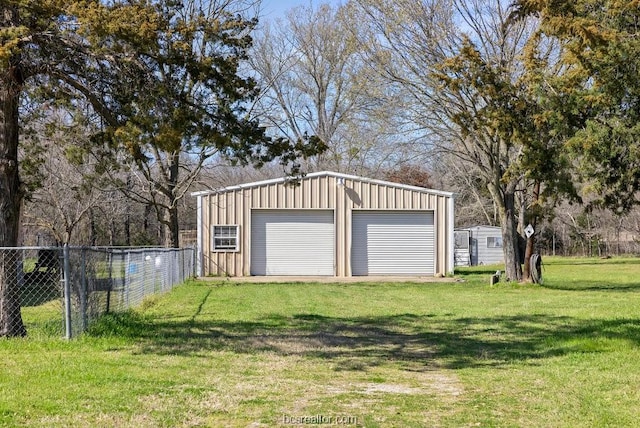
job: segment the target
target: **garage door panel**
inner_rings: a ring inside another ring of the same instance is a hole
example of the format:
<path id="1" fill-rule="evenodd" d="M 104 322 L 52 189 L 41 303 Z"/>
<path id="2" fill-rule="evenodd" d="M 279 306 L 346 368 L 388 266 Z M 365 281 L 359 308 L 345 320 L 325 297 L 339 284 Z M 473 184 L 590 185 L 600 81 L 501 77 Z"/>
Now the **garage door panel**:
<path id="1" fill-rule="evenodd" d="M 328 210 L 255 210 L 252 215 L 251 275 L 334 275 L 334 220 L 333 212 Z"/>
<path id="2" fill-rule="evenodd" d="M 374 212 L 353 212 L 352 243 L 352 275 L 433 275 L 435 267 L 435 256 L 434 219 L 433 212 L 396 212 L 392 213 Z"/>

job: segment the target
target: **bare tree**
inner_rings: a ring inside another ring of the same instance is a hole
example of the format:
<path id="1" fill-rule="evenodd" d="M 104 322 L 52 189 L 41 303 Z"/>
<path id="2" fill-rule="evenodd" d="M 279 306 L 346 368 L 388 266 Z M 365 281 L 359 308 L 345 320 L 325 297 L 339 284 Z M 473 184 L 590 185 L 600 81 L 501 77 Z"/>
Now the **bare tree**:
<path id="1" fill-rule="evenodd" d="M 439 157 L 440 163 L 434 166 L 434 180 L 437 176 L 440 182 L 439 188 L 453 189 L 456 194 L 455 202 L 456 206 L 455 220 L 458 227 L 466 227 L 478 225 L 497 225 L 498 221 L 496 208 L 486 186 L 481 178 L 481 174 L 476 171 L 476 166 L 460 162 L 455 158 L 444 154 Z"/>
<path id="2" fill-rule="evenodd" d="M 290 10 L 285 20 L 276 21 L 275 25 L 265 25 L 257 39 L 251 55 L 251 64 L 263 89 L 253 112 L 275 133 L 281 133 L 296 141 L 308 134 L 318 136 L 328 147 L 326 152 L 316 157 L 306 166 L 310 169 L 329 169 L 360 174 L 382 175 L 382 170 L 411 159 L 415 152 L 411 150 L 414 136 L 409 133 L 403 136 L 401 124 L 397 119 L 402 107 L 401 99 L 392 97 L 386 84 L 378 75 L 371 72 L 358 39 L 352 31 L 359 23 L 351 19 L 345 8 L 324 4 L 317 7 L 301 6 Z"/>
<path id="3" fill-rule="evenodd" d="M 92 180 L 96 165 L 81 150 L 82 141 L 88 141 L 90 128 L 84 123 L 78 123 L 63 110 L 45 106 L 40 113 L 39 119 L 29 123 L 29 130 L 23 138 L 27 140 L 38 140 L 39 144 L 24 143 L 24 149 L 38 147 L 38 153 L 25 153 L 23 157 L 29 160 L 22 165 L 25 180 L 32 188 L 25 203 L 26 207 L 24 211 L 22 223 L 25 227 L 33 227 L 46 230 L 58 244 L 69 244 L 83 221 L 87 220 L 91 210 L 104 202 L 99 191 L 93 185 Z"/>
<path id="4" fill-rule="evenodd" d="M 542 109 L 527 78 L 527 65 L 523 52 L 526 42 L 535 34 L 536 20 L 511 20 L 507 2 L 483 0 L 428 0 L 412 1 L 354 0 L 351 4 L 355 19 L 369 24 L 369 30 L 362 33 L 363 45 L 369 46 L 369 60 L 387 80 L 401 90 L 402 96 L 411 101 L 406 117 L 420 129 L 438 151 L 447 153 L 468 171 L 477 174 L 479 181 L 487 190 L 496 208 L 503 235 L 506 275 L 509 280 L 521 280 L 520 237 L 518 230 L 519 211 L 527 206 L 517 203 L 517 195 L 529 186 L 544 180 L 547 174 L 562 171 L 554 142 L 535 119 Z M 552 167 L 543 171 L 538 167 L 542 164 Z"/>

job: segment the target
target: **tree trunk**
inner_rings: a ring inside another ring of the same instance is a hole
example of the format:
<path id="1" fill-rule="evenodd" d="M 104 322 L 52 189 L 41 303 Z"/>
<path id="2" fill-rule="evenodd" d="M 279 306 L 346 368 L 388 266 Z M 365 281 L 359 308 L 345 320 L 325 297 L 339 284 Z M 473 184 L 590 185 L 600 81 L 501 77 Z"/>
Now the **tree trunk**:
<path id="1" fill-rule="evenodd" d="M 528 238 L 527 238 L 525 250 L 523 272 L 523 278 L 526 282 L 531 280 L 531 276 L 530 261 L 533 254 L 535 243 L 535 234 Z M 535 220 L 531 224 L 535 229 Z"/>
<path id="2" fill-rule="evenodd" d="M 507 281 L 516 281 L 520 282 L 522 279 L 522 267 L 520 258 L 519 243 L 519 235 L 517 231 L 518 221 L 516 214 L 516 200 L 515 195 L 516 183 L 510 183 L 510 185 L 504 187 L 500 184 L 498 184 L 501 180 L 497 179 L 493 182 L 489 183 L 488 188 L 494 202 L 500 223 L 503 241 L 503 251 L 505 266 L 505 274 Z"/>
<path id="3" fill-rule="evenodd" d="M 26 336 L 27 333 L 22 320 L 21 313 L 20 292 L 18 278 L 18 270 L 22 265 L 19 261 L 20 254 L 18 250 L 8 249 L 4 249 L 0 251 L 0 337 L 17 337 Z"/>
<path id="4" fill-rule="evenodd" d="M 90 236 L 89 241 L 91 246 L 96 246 L 97 242 L 97 230 L 95 218 L 95 213 L 93 209 L 90 209 L 89 213 L 90 225 Z"/>
<path id="5" fill-rule="evenodd" d="M 143 228 L 145 239 L 150 239 L 151 235 L 149 219 L 150 215 L 151 216 L 153 209 L 151 205 L 150 204 L 146 204 L 144 208 Z"/>
<path id="6" fill-rule="evenodd" d="M 18 168 L 18 145 L 19 115 L 18 110 L 19 98 L 22 87 L 22 81 L 18 58 L 11 58 L 5 68 L 0 68 L 0 247 L 14 247 L 18 245 L 21 199 L 22 199 Z M 18 262 L 18 250 L 0 250 L 0 337 L 23 336 L 27 334 L 21 316 L 21 309 L 17 269 L 21 266 Z M 2 24 L 7 26 L 17 21 L 17 16 L 8 9 L 2 7 Z"/>
<path id="7" fill-rule="evenodd" d="M 535 232 L 531 236 L 527 238 L 524 259 L 524 269 L 523 276 L 525 281 L 531 281 L 530 259 L 533 254 L 535 246 L 535 236 L 536 236 Z M 533 211 L 533 215 L 531 216 L 530 223 L 535 230 L 537 226 L 537 222 L 538 214 L 537 205 L 539 201 L 540 187 L 540 183 L 538 180 L 534 185 L 533 196 L 533 200 L 532 204 L 536 207 Z"/>
<path id="8" fill-rule="evenodd" d="M 503 239 L 503 251 L 505 262 L 505 273 L 507 281 L 522 281 L 522 269 L 519 251 L 519 235 L 517 231 L 517 218 L 515 214 L 515 195 L 512 193 L 505 193 L 503 198 L 504 206 L 499 209 L 499 213 Z"/>
<path id="9" fill-rule="evenodd" d="M 165 246 L 171 248 L 179 248 L 179 221 L 178 210 L 175 206 L 167 210 L 166 228 L 168 233 L 165 236 L 166 240 Z"/>
<path id="10" fill-rule="evenodd" d="M 127 203 L 129 209 L 128 209 L 126 214 L 125 217 L 124 225 L 125 243 L 126 246 L 131 246 L 132 239 L 131 238 L 131 218 L 130 214 L 131 210 L 131 204 Z"/>
<path id="11" fill-rule="evenodd" d="M 179 150 L 172 153 L 169 165 L 168 190 L 167 198 L 169 198 L 169 202 L 166 214 L 167 215 L 166 222 L 168 234 L 164 237 L 167 239 L 166 244 L 167 247 L 175 248 L 179 248 L 179 223 L 178 202 L 176 196 L 176 190 L 179 177 L 180 154 Z"/>
<path id="12" fill-rule="evenodd" d="M 126 206 L 127 210 L 126 211 L 124 224 L 125 244 L 127 246 L 132 246 L 131 231 L 131 213 L 133 209 L 132 202 L 131 204 L 131 199 L 126 199 Z M 129 175 L 128 173 L 126 183 L 128 193 L 132 190 L 133 184 L 130 173 Z"/>

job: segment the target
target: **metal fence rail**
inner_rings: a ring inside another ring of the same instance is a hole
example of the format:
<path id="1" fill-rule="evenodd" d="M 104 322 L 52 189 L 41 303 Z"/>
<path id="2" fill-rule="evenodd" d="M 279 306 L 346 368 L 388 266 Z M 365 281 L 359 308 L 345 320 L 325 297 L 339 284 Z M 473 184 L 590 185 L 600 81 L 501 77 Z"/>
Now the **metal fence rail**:
<path id="1" fill-rule="evenodd" d="M 22 318 L 29 334 L 63 335 L 70 338 L 86 330 L 91 323 L 106 313 L 125 310 L 139 306 L 146 297 L 167 291 L 195 275 L 195 249 L 122 248 L 66 247 L 18 247 L 14 248 L 0 248 L 0 300 L 8 301 L 10 305 L 5 305 L 4 310 L 21 311 Z"/>

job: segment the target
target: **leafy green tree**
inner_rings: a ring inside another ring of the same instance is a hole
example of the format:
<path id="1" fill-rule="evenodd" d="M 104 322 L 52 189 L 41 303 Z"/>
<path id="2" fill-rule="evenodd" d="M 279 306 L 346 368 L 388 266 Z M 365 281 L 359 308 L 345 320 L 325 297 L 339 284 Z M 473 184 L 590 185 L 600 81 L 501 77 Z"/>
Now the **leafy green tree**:
<path id="1" fill-rule="evenodd" d="M 255 21 L 226 11 L 235 2 L 214 0 L 202 3 L 161 0 L 150 2 L 145 0 L 87 1 L 57 0 L 3 0 L 0 5 L 0 190 L 0 247 L 11 247 L 17 244 L 21 201 L 24 196 L 19 174 L 18 163 L 21 103 L 44 101 L 63 106 L 73 115 L 86 114 L 95 118 L 99 133 L 94 136 L 91 151 L 106 155 L 116 151 L 122 153 L 143 171 L 152 163 L 164 176 L 153 190 L 160 194 L 173 192 L 181 168 L 180 157 L 187 154 L 194 157 L 215 152 L 241 162 L 266 163 L 279 156 L 283 163 L 290 164 L 297 156 L 313 153 L 316 147 L 323 147 L 316 139 L 292 142 L 284 138 L 267 139 L 257 122 L 243 114 L 243 107 L 255 94 L 255 82 L 239 74 Z M 12 253 L 4 252 L 0 264 L 0 336 L 25 335 L 22 321 Z M 25 97 L 26 88 L 37 87 L 32 97 Z M 108 170 L 114 163 L 103 162 L 103 169 Z M 90 111 L 80 110 L 86 103 L 90 106 Z M 111 156 L 112 161 L 122 158 Z"/>
<path id="2" fill-rule="evenodd" d="M 288 140 L 270 144 L 258 122 L 247 117 L 244 104 L 256 96 L 257 89 L 253 79 L 241 76 L 239 69 L 252 42 L 251 33 L 258 21 L 240 15 L 241 9 L 233 9 L 234 3 L 201 0 L 179 2 L 161 2 L 155 23 L 157 36 L 132 49 L 131 58 L 139 67 L 127 70 L 127 78 L 114 83 L 122 106 L 126 106 L 123 123 L 107 123 L 104 131 L 93 140 L 100 143 L 88 149 L 110 164 L 106 171 L 118 189 L 137 202 L 154 208 L 158 221 L 165 226 L 166 246 L 177 247 L 179 232 L 178 207 L 207 162 L 214 157 L 228 157 L 245 163 L 249 161 L 263 162 L 278 156 L 295 157 L 293 148 L 285 144 Z M 123 169 L 130 170 L 137 185 L 132 187 L 116 172 Z M 129 88 L 129 81 L 140 82 L 133 88 Z"/>
<path id="3" fill-rule="evenodd" d="M 554 91 L 564 93 L 574 98 L 575 117 L 580 120 L 573 132 L 569 134 L 568 145 L 572 148 L 586 190 L 597 197 L 594 204 L 606 207 L 620 214 L 628 212 L 631 207 L 638 203 L 637 192 L 640 187 L 640 63 L 640 40 L 637 36 L 640 19 L 640 8 L 637 1 L 616 0 L 600 1 L 593 0 L 561 1 L 521 0 L 516 2 L 517 9 L 514 15 L 520 18 L 535 15 L 540 21 L 540 38 L 557 40 L 562 47 L 554 60 L 560 63 L 564 71 L 558 76 L 548 80 L 548 72 L 540 75 Z M 539 57 L 539 62 L 544 62 L 549 58 Z"/>
<path id="4" fill-rule="evenodd" d="M 529 96 L 529 88 L 523 79 L 515 77 L 513 69 L 491 61 L 469 40 L 465 40 L 458 54 L 451 56 L 437 66 L 435 75 L 442 83 L 444 89 L 466 101 L 472 107 L 453 111 L 449 118 L 458 128 L 464 143 L 456 149 L 474 157 L 498 211 L 498 215 L 503 234 L 503 248 L 505 256 L 507 278 L 519 281 L 523 276 L 520 267 L 520 236 L 517 231 L 519 217 L 528 212 L 529 221 L 534 225 L 539 214 L 533 210 L 540 200 L 541 183 L 557 170 L 552 166 L 562 157 L 558 156 L 558 146 L 545 136 L 534 119 L 540 111 L 536 101 Z M 528 190 L 534 195 L 528 206 L 518 206 L 518 195 Z M 528 251 L 525 257 L 525 270 L 532 251 L 533 240 L 529 240 Z"/>

